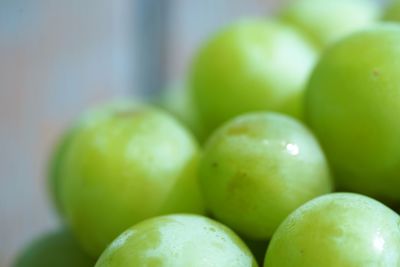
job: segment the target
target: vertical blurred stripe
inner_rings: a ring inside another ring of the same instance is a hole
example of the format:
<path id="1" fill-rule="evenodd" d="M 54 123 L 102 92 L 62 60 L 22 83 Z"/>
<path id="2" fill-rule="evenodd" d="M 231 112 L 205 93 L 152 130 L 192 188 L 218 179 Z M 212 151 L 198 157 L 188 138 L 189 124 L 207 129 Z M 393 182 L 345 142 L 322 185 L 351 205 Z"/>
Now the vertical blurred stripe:
<path id="1" fill-rule="evenodd" d="M 164 86 L 166 79 L 167 58 L 166 54 L 168 51 L 167 44 L 169 20 L 170 0 L 137 0 L 134 15 L 134 24 L 137 30 L 134 39 L 136 49 L 135 54 L 136 71 L 135 75 L 136 79 L 136 83 L 139 87 L 139 91 L 148 96 L 155 96 Z"/>

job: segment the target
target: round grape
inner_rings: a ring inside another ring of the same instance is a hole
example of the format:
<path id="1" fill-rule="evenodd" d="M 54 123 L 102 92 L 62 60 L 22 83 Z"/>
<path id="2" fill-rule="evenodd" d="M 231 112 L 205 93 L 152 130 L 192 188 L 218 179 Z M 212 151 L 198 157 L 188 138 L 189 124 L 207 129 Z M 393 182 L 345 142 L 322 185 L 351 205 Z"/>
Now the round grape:
<path id="1" fill-rule="evenodd" d="M 79 128 L 70 144 L 65 156 L 59 184 L 62 208 L 67 221 L 85 250 L 94 256 L 98 256 L 115 237 L 128 227 L 147 218 L 159 215 L 180 212 L 203 213 L 203 206 L 197 179 L 198 146 L 187 130 L 172 117 L 158 110 L 148 106 L 136 105 L 96 111 L 80 122 Z"/>
<path id="2" fill-rule="evenodd" d="M 332 166 L 336 180 L 340 189 L 361 193 L 374 197 L 386 203 L 395 204 L 400 203 L 400 123 L 399 119 L 400 109 L 400 26 L 396 24 L 383 24 L 355 34 L 339 42 L 325 53 L 312 75 L 306 94 L 306 120 L 319 139 Z"/>
<path id="3" fill-rule="evenodd" d="M 106 250 L 102 255 L 96 265 L 96 267 L 130 267 L 147 266 L 172 267 L 257 267 L 255 260 L 246 246 L 235 233 L 228 228 L 217 222 L 205 217 L 190 215 L 171 215 L 147 220 L 129 229 L 119 236 Z"/>
<path id="4" fill-rule="evenodd" d="M 58 231 L 46 234 L 33 242 L 26 248 L 22 252 L 17 258 L 13 266 L 16 267 L 70 267 L 72 266 L 77 267 L 91 267 L 95 264 L 95 260 L 83 252 L 68 230 L 63 229 Z"/>
<path id="5" fill-rule="evenodd" d="M 320 195 L 331 192 L 332 186 L 329 169 L 324 155 L 318 143 L 310 131 L 297 121 L 289 117 L 274 113 L 263 112 L 243 115 L 228 122 L 213 134 L 207 144 L 201 160 L 199 176 L 201 188 L 209 211 L 220 221 L 224 223 L 245 237 L 257 240 L 265 240 L 271 237 L 273 233 L 286 216 L 301 205 L 311 199 Z"/>
<path id="6" fill-rule="evenodd" d="M 379 20 L 382 11 L 376 0 L 336 0 L 332 1 L 310 0 L 292 0 L 289 5 L 282 10 L 280 16 L 282 20 L 296 27 L 304 32 L 316 46 L 323 49 L 340 39 L 354 32 L 362 29 L 375 23 Z"/>
<path id="7" fill-rule="evenodd" d="M 272 238 L 266 255 L 264 267 L 339 267 L 377 267 L 400 266 L 400 218 L 396 213 L 377 201 L 364 196 L 350 193 L 336 193 L 317 198 L 303 205 L 289 216 L 280 226 Z"/>
<path id="8" fill-rule="evenodd" d="M 275 21 L 259 20 L 249 20 L 236 23 L 228 27 L 217 34 L 201 49 L 194 62 L 190 82 L 191 96 L 206 136 L 226 120 L 243 113 L 252 111 L 269 110 L 286 113 L 298 117 L 302 117 L 302 98 L 304 86 L 316 58 L 316 51 L 296 30 L 284 24 Z"/>

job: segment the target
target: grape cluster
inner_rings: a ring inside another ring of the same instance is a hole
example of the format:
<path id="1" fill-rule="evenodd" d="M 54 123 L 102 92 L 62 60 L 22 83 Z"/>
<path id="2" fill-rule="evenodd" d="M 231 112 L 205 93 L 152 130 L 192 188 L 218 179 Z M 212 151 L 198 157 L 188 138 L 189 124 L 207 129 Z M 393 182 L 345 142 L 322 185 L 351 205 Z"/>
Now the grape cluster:
<path id="1" fill-rule="evenodd" d="M 289 5 L 275 18 L 246 20 L 237 22 L 223 29 L 205 43 L 195 57 L 182 91 L 168 90 L 160 106 L 128 101 L 109 104 L 91 109 L 72 125 L 62 138 L 52 158 L 48 182 L 54 205 L 65 226 L 61 230 L 33 243 L 16 262 L 15 267 L 77 266 L 118 267 L 301 267 L 400 267 L 400 217 L 396 212 L 400 202 L 400 26 L 400 2 L 393 3 L 386 9 L 371 0 L 298 0 Z"/>

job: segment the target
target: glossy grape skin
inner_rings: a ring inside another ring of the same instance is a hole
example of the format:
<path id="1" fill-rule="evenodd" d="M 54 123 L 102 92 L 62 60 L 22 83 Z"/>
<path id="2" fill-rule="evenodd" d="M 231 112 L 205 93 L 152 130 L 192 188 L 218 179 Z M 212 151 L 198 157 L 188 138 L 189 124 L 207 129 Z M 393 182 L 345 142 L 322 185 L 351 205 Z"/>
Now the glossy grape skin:
<path id="1" fill-rule="evenodd" d="M 221 224 L 205 217 L 190 215 L 172 215 L 168 216 L 160 217 L 150 219 L 138 224 L 121 234 L 106 250 L 102 255 L 96 265 L 96 267 L 131 267 L 146 266 L 169 267 L 256 267 L 258 266 L 246 245 L 240 239 L 232 230 Z"/>
<path id="2" fill-rule="evenodd" d="M 346 191 L 352 191 L 368 195 L 390 204 L 398 204 L 400 200 L 400 127 L 398 116 L 400 112 L 400 77 L 399 73 L 400 65 L 400 26 L 393 24 L 377 26 L 344 39 L 325 53 L 312 75 L 306 94 L 306 120 L 319 139 L 333 169 L 338 185 Z"/>
<path id="3" fill-rule="evenodd" d="M 389 21 L 391 21 L 400 22 L 400 2 L 399 0 L 395 0 L 388 8 L 385 13 L 384 18 L 384 20 Z"/>
<path id="4" fill-rule="evenodd" d="M 120 107 L 103 112 L 99 111 L 93 113 L 80 123 L 79 131 L 75 135 L 68 150 L 62 172 L 60 187 L 61 200 L 66 219 L 83 247 L 87 252 L 94 256 L 98 256 L 115 237 L 128 227 L 144 219 L 159 215 L 178 212 L 203 213 L 203 205 L 197 182 L 196 174 L 198 157 L 198 147 L 192 136 L 175 119 L 163 112 L 148 106 L 137 106 L 133 107 Z"/>
<path id="5" fill-rule="evenodd" d="M 322 194 L 331 192 L 332 186 L 329 169 L 325 157 L 313 135 L 299 122 L 289 117 L 277 113 L 262 112 L 242 115 L 228 122 L 215 132 L 207 143 L 201 161 L 199 175 L 201 187 L 207 207 L 216 219 L 227 225 L 245 237 L 256 240 L 265 240 L 271 237 L 274 231 L 288 214 L 307 201 Z"/>
<path id="6" fill-rule="evenodd" d="M 49 158 L 47 178 L 47 185 L 50 198 L 57 213 L 63 217 L 63 213 L 60 192 L 60 187 L 62 176 L 62 169 L 65 162 L 65 156 L 76 132 L 78 132 L 81 124 L 85 125 L 85 122 L 89 121 L 93 118 L 95 119 L 100 116 L 106 116 L 120 110 L 124 110 L 133 108 L 138 104 L 132 101 L 119 100 L 95 107 L 93 107 L 84 112 L 82 116 L 71 124 L 60 137 L 57 141 Z"/>
<path id="7" fill-rule="evenodd" d="M 15 261 L 13 267 L 73 267 L 91 267 L 95 265 L 96 260 L 84 253 L 73 238 L 70 232 L 64 229 L 56 232 L 46 234 L 33 242 L 26 248 L 22 252 Z"/>
<path id="8" fill-rule="evenodd" d="M 298 117 L 302 117 L 302 96 L 305 83 L 316 59 L 317 52 L 304 38 L 301 34 L 289 26 L 275 21 L 259 20 L 248 20 L 239 22 L 230 26 L 218 33 L 200 50 L 193 63 L 190 81 L 191 96 L 201 122 L 204 126 L 205 135 L 208 135 L 226 120 L 243 113 L 252 111 L 269 110 L 286 113 Z"/>
<path id="9" fill-rule="evenodd" d="M 336 0 L 332 1 L 310 0 L 292 0 L 289 5 L 282 10 L 280 16 L 281 20 L 290 24 L 303 31 L 313 42 L 316 46 L 322 49 L 347 35 L 371 25 L 377 22 L 382 12 L 376 1 L 370 0 Z"/>
<path id="10" fill-rule="evenodd" d="M 280 226 L 274 235 L 268 248 L 264 267 L 345 267 L 379 267 L 400 266 L 400 217 L 394 212 L 379 202 L 365 196 L 349 193 L 336 193 L 317 198 L 305 204 L 290 215 Z"/>

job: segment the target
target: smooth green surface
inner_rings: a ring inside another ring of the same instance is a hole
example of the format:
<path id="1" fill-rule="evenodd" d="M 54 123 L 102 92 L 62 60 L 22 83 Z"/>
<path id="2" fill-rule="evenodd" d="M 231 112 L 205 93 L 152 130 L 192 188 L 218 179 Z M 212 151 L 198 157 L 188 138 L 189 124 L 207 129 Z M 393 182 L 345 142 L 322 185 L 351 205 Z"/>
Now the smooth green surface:
<path id="1" fill-rule="evenodd" d="M 398 0 L 394 0 L 391 4 L 387 9 L 384 16 L 384 20 L 389 21 L 391 21 L 400 22 L 400 1 Z"/>
<path id="2" fill-rule="evenodd" d="M 119 236 L 107 249 L 102 255 L 96 265 L 96 267 L 188 267 L 258 267 L 248 248 L 233 231 L 219 223 L 205 217 L 190 215 L 172 215 L 147 220 L 129 229 Z"/>
<path id="3" fill-rule="evenodd" d="M 336 179 L 341 189 L 358 192 L 372 196 L 387 203 L 400 204 L 400 124 L 399 120 L 400 108 L 400 26 L 387 24 L 374 27 L 361 33 L 356 34 L 342 41 L 325 53 L 315 70 L 312 76 L 306 95 L 306 109 L 307 121 L 320 140 L 335 173 Z"/>
<path id="4" fill-rule="evenodd" d="M 305 128 L 301 123 L 289 117 L 275 113 L 263 112 L 243 115 L 230 121 L 212 135 L 205 148 L 200 165 L 200 183 L 207 207 L 216 218 L 244 236 L 253 239 L 268 239 L 287 215 L 304 203 L 317 196 L 331 192 L 332 186 L 329 170 L 325 157 L 312 133 Z"/>
<path id="5" fill-rule="evenodd" d="M 81 244 L 91 255 L 98 256 L 112 240 L 127 228 L 144 219 L 158 215 L 178 212 L 203 213 L 203 206 L 197 182 L 196 170 L 198 155 L 198 148 L 193 138 L 181 124 L 165 113 L 147 106 L 132 106 L 104 108 L 91 113 L 81 120 L 79 131 L 75 135 L 66 154 L 62 170 L 60 189 L 62 206 L 67 220 Z"/>
<path id="6" fill-rule="evenodd" d="M 61 230 L 56 232 L 47 234 L 37 239 L 27 246 L 18 257 L 12 267 L 93 267 L 96 261 L 83 252 L 79 247 L 77 243 L 72 236 L 67 230 Z"/>
<path id="7" fill-rule="evenodd" d="M 298 209 L 283 222 L 274 235 L 267 252 L 264 267 L 390 267 L 400 266 L 400 217 L 394 212 L 380 203 L 370 198 L 360 195 L 348 193 L 336 193 L 314 199 Z"/>
<path id="8" fill-rule="evenodd" d="M 371 0 L 292 0 L 281 12 L 280 16 L 282 20 L 296 27 L 303 32 L 320 48 L 324 48 L 349 34 L 371 25 L 378 21 L 382 11 L 377 1 Z"/>
<path id="9" fill-rule="evenodd" d="M 192 92 L 193 103 L 198 111 L 207 136 L 222 123 L 235 116 L 249 111 L 270 110 L 286 113 L 298 117 L 302 117 L 302 97 L 304 86 L 316 58 L 316 51 L 296 30 L 278 22 L 259 19 L 237 22 L 218 33 L 201 49 L 195 59 L 192 68 L 190 84 Z"/>

